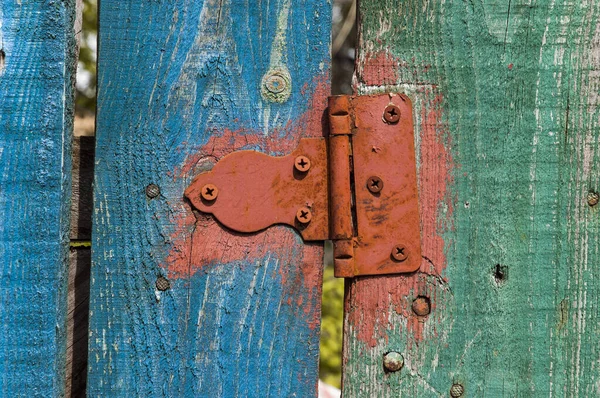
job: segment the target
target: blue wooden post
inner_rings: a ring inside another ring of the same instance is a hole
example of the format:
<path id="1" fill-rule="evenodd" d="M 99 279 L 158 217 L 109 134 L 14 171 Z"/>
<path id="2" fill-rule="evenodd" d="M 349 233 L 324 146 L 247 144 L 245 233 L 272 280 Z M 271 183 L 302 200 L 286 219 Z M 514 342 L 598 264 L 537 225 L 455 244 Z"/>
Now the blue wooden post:
<path id="1" fill-rule="evenodd" d="M 66 289 L 66 278 L 68 247 L 70 188 L 70 147 L 73 111 L 72 79 L 75 68 L 75 40 L 74 35 L 75 1 L 4 1 L 0 3 L 0 293 L 0 317 L 2 324 L 0 335 L 0 395 L 7 397 L 60 397 L 64 393 Z"/>
<path id="2" fill-rule="evenodd" d="M 194 213 L 182 194 L 194 176 L 228 153 L 240 149 L 254 149 L 275 155 L 292 151 L 301 136 L 320 135 L 329 86 L 330 3 L 326 0 L 275 0 L 268 2 L 220 0 L 156 2 L 103 0 L 100 4 L 100 34 L 96 180 L 91 299 L 88 395 L 97 396 L 307 397 L 315 395 L 317 386 L 322 260 L 321 246 L 305 246 L 294 230 L 277 226 L 259 234 L 244 237 L 221 228 L 210 216 Z"/>

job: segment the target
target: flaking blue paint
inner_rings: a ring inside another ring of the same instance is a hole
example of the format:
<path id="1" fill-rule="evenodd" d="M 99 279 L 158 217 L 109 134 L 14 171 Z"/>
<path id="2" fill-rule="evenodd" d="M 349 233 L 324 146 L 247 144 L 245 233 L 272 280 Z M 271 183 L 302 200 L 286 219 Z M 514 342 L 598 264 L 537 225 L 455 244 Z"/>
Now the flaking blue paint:
<path id="1" fill-rule="evenodd" d="M 75 69 L 75 42 L 73 28 L 75 9 L 75 1 L 22 2 L 4 1 L 0 4 L 0 49 L 4 58 L 0 64 L 0 184 L 0 317 L 2 324 L 0 335 L 0 397 L 58 397 L 64 394 L 66 331 L 66 285 L 70 192 L 70 150 L 73 110 L 72 76 Z"/>
<path id="2" fill-rule="evenodd" d="M 157 276 L 166 274 L 165 262 L 177 236 L 193 233 L 195 226 L 176 222 L 191 211 L 183 200 L 183 191 L 195 175 L 193 170 L 181 176 L 177 171 L 213 137 L 232 130 L 237 136 L 263 134 L 289 134 L 291 124 L 307 111 L 318 79 L 328 80 L 330 20 L 330 4 L 326 1 L 291 1 L 285 35 L 285 60 L 293 82 L 290 98 L 282 104 L 264 102 L 259 85 L 265 72 L 269 70 L 273 46 L 284 1 L 255 2 L 233 1 L 122 2 L 105 0 L 100 3 L 98 122 L 97 139 L 90 332 L 89 396 L 257 396 L 314 396 L 318 371 L 318 327 L 310 327 L 313 313 L 303 311 L 308 304 L 318 312 L 318 296 L 302 285 L 300 238 L 294 237 L 285 253 L 271 252 L 257 258 L 249 254 L 238 261 L 189 265 L 198 271 L 172 281 L 172 289 L 160 293 L 153 287 Z M 161 187 L 161 197 L 149 201 L 144 195 L 144 187 L 153 182 Z M 264 150 L 259 144 L 249 143 L 242 148 Z M 270 107 L 268 121 L 263 117 L 263 108 Z"/>

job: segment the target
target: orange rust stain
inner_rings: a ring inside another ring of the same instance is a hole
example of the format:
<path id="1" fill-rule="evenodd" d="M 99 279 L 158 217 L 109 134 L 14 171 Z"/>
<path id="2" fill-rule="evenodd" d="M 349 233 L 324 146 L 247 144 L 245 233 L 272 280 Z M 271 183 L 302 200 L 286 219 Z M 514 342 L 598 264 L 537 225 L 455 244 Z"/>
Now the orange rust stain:
<path id="1" fill-rule="evenodd" d="M 407 331 L 409 344 L 417 343 L 423 339 L 423 331 L 427 321 L 415 315 L 411 310 L 412 300 L 420 295 L 431 297 L 431 314 L 435 313 L 437 289 L 431 283 L 431 278 L 444 282 L 442 275 L 447 263 L 443 235 L 451 226 L 453 203 L 449 188 L 453 180 L 452 173 L 456 166 L 449 151 L 450 146 L 447 126 L 443 118 L 443 99 L 441 95 L 426 90 L 418 95 L 423 95 L 423 106 L 420 117 L 421 121 L 420 136 L 421 140 L 418 176 L 423 258 L 419 271 L 413 274 L 379 277 L 370 277 L 358 278 L 351 283 L 349 293 L 346 298 L 345 309 L 349 325 L 353 330 L 352 334 L 360 341 L 372 347 L 383 341 L 388 342 L 388 332 L 394 328 L 396 334 L 401 325 L 390 324 L 390 310 L 407 319 Z"/>
<path id="2" fill-rule="evenodd" d="M 185 203 L 184 210 L 176 214 L 174 222 L 175 228 L 171 236 L 171 248 L 162 265 L 168 272 L 170 278 L 189 278 L 204 268 L 216 263 L 223 264 L 239 261 L 250 263 L 264 258 L 270 254 L 280 262 L 279 272 L 285 295 L 289 297 L 303 297 L 298 301 L 288 299 L 287 303 L 296 307 L 299 315 L 304 314 L 303 318 L 309 317 L 308 322 L 311 329 L 317 328 L 320 323 L 320 302 L 322 274 L 322 248 L 318 245 L 299 245 L 298 235 L 290 228 L 276 226 L 256 234 L 239 234 L 225 229 L 214 220 L 212 216 L 199 213 L 194 214 L 189 205 Z M 273 130 L 269 136 L 264 136 L 262 131 L 239 130 L 235 131 L 225 130 L 212 135 L 206 144 L 189 155 L 183 165 L 173 172 L 174 178 L 187 178 L 191 181 L 196 167 L 208 159 L 215 161 L 234 151 L 250 147 L 260 147 L 262 152 L 285 154 L 295 149 L 301 137 L 321 136 L 327 125 L 324 117 L 329 93 L 328 76 L 320 76 L 314 82 L 315 91 L 309 101 L 307 111 L 281 128 Z"/>
<path id="3" fill-rule="evenodd" d="M 441 275 L 446 266 L 445 243 L 442 234 L 452 228 L 451 223 L 453 211 L 454 198 L 448 188 L 453 184 L 453 170 L 459 167 L 455 163 L 449 150 L 451 146 L 449 129 L 443 118 L 443 97 L 438 93 L 423 105 L 421 113 L 421 134 L 419 184 L 420 205 L 422 228 L 422 243 L 423 255 L 429 259 L 428 266 L 423 271 L 429 274 Z M 434 93 L 429 93 L 430 98 Z"/>

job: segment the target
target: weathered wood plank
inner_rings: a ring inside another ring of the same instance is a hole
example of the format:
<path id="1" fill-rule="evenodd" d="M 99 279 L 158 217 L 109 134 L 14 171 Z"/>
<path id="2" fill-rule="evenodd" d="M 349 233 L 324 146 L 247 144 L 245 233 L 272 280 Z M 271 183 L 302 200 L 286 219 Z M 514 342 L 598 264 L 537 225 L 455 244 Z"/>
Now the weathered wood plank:
<path id="1" fill-rule="evenodd" d="M 72 186 L 70 247 L 68 282 L 67 327 L 66 372 L 66 397 L 85 397 L 88 353 L 89 307 L 89 293 L 91 258 L 91 224 L 93 204 L 92 186 L 94 170 L 94 158 L 95 138 L 90 136 L 75 136 L 72 145 Z"/>
<path id="2" fill-rule="evenodd" d="M 70 159 L 69 152 L 72 132 L 73 104 L 72 80 L 74 76 L 76 57 L 74 26 L 75 14 L 75 1 L 3 1 L 0 7 L 0 284 L 2 288 L 0 311 L 3 326 L 0 335 L 0 395 L 10 397 L 59 397 L 64 393 L 65 355 L 66 276 L 68 261 L 70 184 Z"/>
<path id="3" fill-rule="evenodd" d="M 76 246 L 71 248 L 68 281 L 67 339 L 66 360 L 66 397 L 85 397 L 86 383 L 88 355 L 89 297 L 91 254 L 91 247 Z"/>
<path id="4" fill-rule="evenodd" d="M 209 216 L 193 213 L 182 194 L 195 175 L 226 154 L 239 149 L 254 149 L 277 155 L 294 149 L 300 137 L 320 134 L 329 86 L 330 5 L 326 0 L 249 2 L 238 0 L 221 0 L 157 2 L 103 0 L 100 5 L 98 112 L 90 324 L 90 363 L 88 373 L 89 396 L 294 396 L 303 397 L 316 395 L 322 265 L 322 248 L 302 245 L 297 233 L 280 226 L 252 236 L 240 236 L 224 229 Z M 283 76 L 285 88 L 282 93 L 268 92 L 261 81 L 275 71 Z M 170 279 L 170 289 L 162 291 L 156 287 L 161 276 Z M 161 194 L 147 196 L 146 186 L 156 183 Z"/>
<path id="5" fill-rule="evenodd" d="M 93 200 L 92 190 L 94 173 L 94 163 L 95 137 L 91 136 L 78 136 L 73 138 L 72 153 L 72 198 L 70 210 L 71 220 L 70 239 L 74 241 L 87 241 L 91 240 L 92 226 Z"/>
<path id="6" fill-rule="evenodd" d="M 416 107 L 424 265 L 413 275 L 383 278 L 362 278 L 349 282 L 346 301 L 344 395 L 350 397 L 412 397 L 447 396 L 453 384 L 461 384 L 465 396 L 596 396 L 600 395 L 597 336 L 599 324 L 599 206 L 591 207 L 586 199 L 589 190 L 598 190 L 600 145 L 598 95 L 600 63 L 600 1 L 525 0 L 467 1 L 384 0 L 359 2 L 360 42 L 356 79 L 359 94 L 396 90 L 408 93 Z M 397 373 L 385 373 L 381 358 L 389 350 L 403 354 L 405 367 Z M 411 309 L 412 301 L 419 295 L 430 297 L 432 311 L 428 317 L 418 318 Z"/>

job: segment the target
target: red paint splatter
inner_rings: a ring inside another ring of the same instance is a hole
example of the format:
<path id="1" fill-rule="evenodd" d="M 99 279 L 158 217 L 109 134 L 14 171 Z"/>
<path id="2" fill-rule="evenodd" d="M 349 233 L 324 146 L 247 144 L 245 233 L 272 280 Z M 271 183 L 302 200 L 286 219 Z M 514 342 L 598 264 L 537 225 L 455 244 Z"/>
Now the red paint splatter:
<path id="1" fill-rule="evenodd" d="M 442 234 L 448 230 L 453 208 L 453 200 L 447 187 L 452 183 L 452 169 L 456 167 L 448 150 L 452 146 L 448 141 L 448 127 L 442 118 L 443 98 L 439 94 L 435 96 L 431 89 L 422 93 L 424 99 L 421 110 L 421 127 L 420 166 L 418 172 L 421 211 L 422 247 L 423 260 L 420 270 L 414 274 L 383 277 L 364 277 L 353 280 L 350 286 L 350 291 L 346 298 L 345 309 L 349 326 L 353 329 L 352 334 L 360 341 L 372 347 L 383 341 L 387 342 L 389 332 L 402 327 L 401 325 L 390 323 L 390 310 L 407 319 L 407 330 L 409 345 L 421 341 L 423 337 L 424 319 L 414 315 L 411 308 L 413 299 L 420 295 L 430 297 L 432 306 L 432 317 L 435 312 L 436 299 L 439 283 L 445 283 L 441 276 L 447 263 L 444 251 L 445 243 Z M 435 285 L 431 283 L 432 276 L 438 281 Z"/>
<path id="2" fill-rule="evenodd" d="M 362 82 L 367 85 L 390 85 L 397 84 L 399 80 L 398 68 L 399 62 L 398 60 L 389 54 L 384 52 L 380 52 L 378 53 L 369 53 L 365 54 L 365 58 L 359 75 Z"/>
<path id="3" fill-rule="evenodd" d="M 162 266 L 167 269 L 170 278 L 189 278 L 204 268 L 216 263 L 225 264 L 237 261 L 251 262 L 255 259 L 262 259 L 270 253 L 280 261 L 279 272 L 285 296 L 297 298 L 301 301 L 288 301 L 288 304 L 295 305 L 307 317 L 310 329 L 318 328 L 320 321 L 320 311 L 318 307 L 320 302 L 322 273 L 322 248 L 318 245 L 298 245 L 298 235 L 289 228 L 276 226 L 257 234 L 241 235 L 224 229 L 211 216 L 198 213 L 194 214 L 188 203 L 182 205 L 186 210 L 176 215 L 174 232 L 171 236 L 171 248 Z M 315 91 L 311 97 L 307 112 L 281 128 L 273 130 L 269 136 L 265 136 L 262 131 L 239 130 L 235 131 L 227 130 L 213 134 L 206 144 L 188 156 L 184 164 L 172 172 L 175 178 L 189 177 L 206 161 L 215 161 L 234 151 L 249 147 L 260 147 L 263 152 L 283 154 L 291 152 L 297 145 L 301 137 L 320 136 L 326 128 L 324 114 L 326 109 L 329 92 L 327 77 L 322 76 L 314 82 Z"/>

